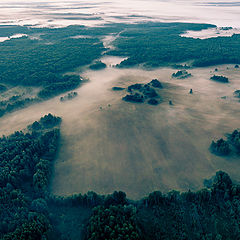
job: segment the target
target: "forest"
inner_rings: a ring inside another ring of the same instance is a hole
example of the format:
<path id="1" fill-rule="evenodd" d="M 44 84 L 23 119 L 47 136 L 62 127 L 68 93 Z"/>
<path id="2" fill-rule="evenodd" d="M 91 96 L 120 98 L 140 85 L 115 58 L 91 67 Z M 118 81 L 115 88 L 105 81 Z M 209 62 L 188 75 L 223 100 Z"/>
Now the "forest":
<path id="1" fill-rule="evenodd" d="M 61 122 L 61 119 L 50 114 L 41 118 L 40 121 L 28 126 L 28 130 L 16 132 L 8 137 L 4 136 L 0 139 L 0 239 L 40 239 L 48 231 L 50 224 L 46 213 L 47 204 L 45 199 L 47 195 L 53 162 L 57 148 L 60 135 L 59 127 Z"/>
<path id="2" fill-rule="evenodd" d="M 126 193 L 119 191 L 109 195 L 101 195 L 91 192 L 64 197 L 51 195 L 49 189 L 54 165 L 54 161 L 59 144 L 61 118 L 48 114 L 32 124 L 22 131 L 16 132 L 9 136 L 2 136 L 0 142 L 0 240 L 6 240 L 77 239 L 105 240 L 110 239 L 169 240 L 175 239 L 180 240 L 235 240 L 240 239 L 240 185 L 232 181 L 226 172 L 218 171 L 212 179 L 207 180 L 207 188 L 194 192 L 190 191 L 184 192 L 172 191 L 164 194 L 158 191 L 152 193 L 148 196 L 136 201 L 127 198 Z M 236 148 L 239 148 L 239 133 L 236 129 L 228 138 Z M 157 82 L 153 80 L 153 84 L 160 86 Z"/>
<path id="3" fill-rule="evenodd" d="M 183 37 L 179 36 L 186 31 L 189 30 L 199 31 L 203 29 L 215 27 L 214 25 L 204 24 L 172 23 L 144 23 L 142 24 L 137 24 L 134 26 L 126 27 L 125 30 L 120 33 L 120 37 L 115 40 L 114 45 L 117 48 L 107 53 L 110 55 L 129 57 L 120 63 L 117 67 L 129 67 L 141 65 L 147 67 L 176 66 L 176 64 L 188 61 L 191 66 L 196 67 L 202 67 L 220 64 L 240 64 L 240 50 L 239 45 L 240 39 L 240 35 L 235 34 L 231 37 L 221 37 L 205 39 L 198 39 Z"/>
<path id="4" fill-rule="evenodd" d="M 94 60 L 99 57 L 104 49 L 102 42 L 97 38 L 105 33 L 101 30 L 92 29 L 90 30 L 82 26 L 71 26 L 63 28 L 54 29 L 44 28 L 35 28 L 15 26 L 1 26 L 0 28 L 2 36 L 10 36 L 15 33 L 23 33 L 29 35 L 24 37 L 9 40 L 0 43 L 0 67 L 1 73 L 0 82 L 15 85 L 48 86 L 52 84 L 61 83 L 67 80 L 62 78 L 62 74 L 77 67 L 89 64 Z M 80 34 L 83 35 L 91 35 L 94 37 L 88 38 L 75 38 L 73 37 Z"/>
<path id="5" fill-rule="evenodd" d="M 82 26 L 71 26 L 64 28 L 55 29 L 43 28 L 35 28 L 16 26 L 0 26 L 0 35 L 5 37 L 18 33 L 28 34 L 20 38 L 16 38 L 6 41 L 0 43 L 0 92 L 4 92 L 9 88 L 16 86 L 30 86 L 41 87 L 37 96 L 31 98 L 22 96 L 13 96 L 14 98 L 4 100 L 0 102 L 0 117 L 7 113 L 55 96 L 64 92 L 77 88 L 84 80 L 78 75 L 67 75 L 66 72 L 71 71 L 78 67 L 89 64 L 96 59 L 100 57 L 104 49 L 103 45 L 99 38 L 106 31 L 95 29 L 89 30 Z M 80 34 L 85 35 L 92 35 L 92 38 L 75 38 L 73 37 Z M 108 31 L 112 31 L 111 27 Z"/>
<path id="6" fill-rule="evenodd" d="M 100 70 L 106 68 L 106 64 L 100 61 L 97 61 L 91 65 L 90 66 L 89 68 L 92 70 Z"/>

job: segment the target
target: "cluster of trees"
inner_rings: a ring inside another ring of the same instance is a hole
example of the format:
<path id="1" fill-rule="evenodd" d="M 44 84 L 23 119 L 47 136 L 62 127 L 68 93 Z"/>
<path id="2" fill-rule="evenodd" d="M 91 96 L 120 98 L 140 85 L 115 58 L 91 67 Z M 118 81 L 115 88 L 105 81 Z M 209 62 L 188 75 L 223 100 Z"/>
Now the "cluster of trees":
<path id="1" fill-rule="evenodd" d="M 180 35 L 184 32 L 190 30 L 200 30 L 213 27 L 216 27 L 212 25 L 181 23 L 146 23 L 133 26 L 126 26 L 125 30 L 120 35 L 120 37 L 115 40 L 114 44 L 116 48 L 107 54 L 129 57 L 120 63 L 117 67 L 129 67 L 141 64 L 145 66 L 155 67 L 167 65 L 172 65 L 181 62 L 192 61 L 193 66 L 201 67 L 219 64 L 240 64 L 240 50 L 239 45 L 240 35 L 235 34 L 231 37 L 221 37 L 206 39 L 198 39 L 182 37 Z"/>
<path id="2" fill-rule="evenodd" d="M 158 240 L 163 239 L 171 239 L 178 240 L 182 239 L 191 240 L 200 240 L 204 239 L 211 240 L 222 240 L 239 239 L 240 233 L 240 227 L 239 223 L 240 217 L 240 186 L 233 183 L 229 176 L 225 173 L 219 170 L 214 178 L 210 189 L 204 189 L 197 192 L 193 192 L 189 191 L 184 193 L 173 191 L 165 195 L 160 192 L 151 193 L 148 198 L 144 199 L 142 206 L 138 208 L 137 215 L 137 223 L 140 228 L 143 235 L 143 239 L 147 240 L 154 239 Z"/>
<path id="3" fill-rule="evenodd" d="M 186 70 L 181 70 L 177 71 L 177 72 L 172 74 L 172 77 L 175 78 L 180 79 L 184 79 L 188 78 L 192 76 L 192 74 L 187 72 Z"/>
<path id="4" fill-rule="evenodd" d="M 240 153 L 240 131 L 236 130 L 235 129 L 231 135 L 230 134 L 228 138 L 230 142 L 235 148 L 238 153 Z"/>
<path id="5" fill-rule="evenodd" d="M 92 240 L 104 240 L 108 239 L 115 240 L 121 239 L 122 240 L 140 240 L 137 230 L 136 223 L 136 207 L 129 205 L 121 206 L 123 205 L 119 205 L 115 206 L 113 205 L 108 208 L 102 207 L 104 206 L 99 206 L 93 209 L 93 213 L 89 221 L 87 238 L 85 239 Z"/>
<path id="6" fill-rule="evenodd" d="M 146 100 L 148 100 L 148 103 L 152 105 L 157 105 L 158 103 L 158 101 L 154 98 L 159 98 L 159 94 L 156 92 L 155 88 L 160 89 L 162 88 L 162 84 L 156 79 L 153 79 L 152 81 L 146 84 L 135 84 L 128 86 L 127 91 L 131 94 L 128 94 L 122 98 L 124 101 L 133 102 L 137 102 L 142 103 Z"/>
<path id="7" fill-rule="evenodd" d="M 57 149 L 58 141 L 60 135 L 59 130 L 60 119 L 49 114 L 39 121 L 28 127 L 29 131 L 25 133 L 23 132 L 17 132 L 7 137 L 3 136 L 0 140 L 0 239 L 8 240 L 13 239 L 19 239 L 24 240 L 29 239 L 42 239 L 42 236 L 46 235 L 50 227 L 48 216 L 46 209 L 47 204 L 44 199 L 47 195 L 49 182 L 51 174 L 51 166 Z M 34 127 L 37 124 L 42 127 L 36 130 Z M 50 124 L 53 127 L 49 128 Z"/>
<path id="8" fill-rule="evenodd" d="M 38 94 L 38 97 L 44 99 L 46 99 L 67 91 L 71 90 L 77 87 L 78 87 L 82 80 L 81 80 L 80 76 L 76 75 L 64 75 L 66 76 L 61 76 L 61 82 L 54 83 L 50 83 L 45 86 Z"/>
<path id="9" fill-rule="evenodd" d="M 115 91 L 121 91 L 125 89 L 126 88 L 120 87 L 113 87 L 112 90 Z"/>
<path id="10" fill-rule="evenodd" d="M 88 67 L 92 70 L 100 70 L 106 68 L 106 64 L 100 61 L 97 61 L 95 62 L 91 65 Z"/>
<path id="11" fill-rule="evenodd" d="M 240 131 L 236 130 L 235 130 L 230 134 L 228 134 L 228 136 L 226 140 L 222 139 L 222 138 L 216 141 L 212 141 L 210 148 L 211 149 L 213 153 L 220 155 L 228 155 L 231 153 L 235 153 L 239 154 L 240 152 Z"/>
<path id="12" fill-rule="evenodd" d="M 231 152 L 229 142 L 225 140 L 221 138 L 222 139 L 220 139 L 215 142 L 216 141 L 212 141 L 210 148 L 212 152 L 218 155 L 227 155 Z"/>
<path id="13" fill-rule="evenodd" d="M 11 112 L 15 110 L 20 109 L 24 107 L 28 106 L 33 103 L 35 103 L 39 101 L 39 99 L 35 98 L 24 98 L 23 96 L 15 95 L 10 98 L 11 99 L 0 101 L 0 117 L 7 113 Z"/>
<path id="14" fill-rule="evenodd" d="M 61 82 L 54 83 L 50 83 L 43 86 L 42 89 L 38 92 L 38 96 L 37 97 L 33 97 L 31 98 L 18 95 L 15 95 L 11 97 L 7 100 L 0 101 L 0 117 L 7 113 L 26 107 L 30 105 L 52 97 L 63 92 L 65 92 L 73 89 L 79 86 L 79 85 L 83 80 L 79 77 L 81 76 L 73 75 L 63 75 L 65 76 L 60 76 Z M 68 99 L 72 98 L 69 94 Z"/>
<path id="15" fill-rule="evenodd" d="M 98 206 L 100 205 L 105 207 L 109 207 L 112 205 L 124 205 L 128 203 L 128 201 L 124 192 L 120 191 L 114 191 L 114 193 L 109 195 L 99 195 L 94 192 L 91 191 L 86 194 L 82 195 L 80 192 L 80 194 L 76 194 L 66 197 L 55 196 L 51 196 L 49 199 L 49 203 L 58 206 L 70 206 L 74 207 L 77 206 L 81 206 L 93 208 Z"/>
<path id="16" fill-rule="evenodd" d="M 189 69 L 192 67 L 186 64 L 182 65 L 183 64 L 174 64 L 173 63 L 172 68 L 179 69 L 186 69 L 184 70 Z"/>
<path id="17" fill-rule="evenodd" d="M 157 105 L 159 102 L 155 99 L 152 98 L 148 100 L 148 104 L 153 105 Z"/>
<path id="18" fill-rule="evenodd" d="M 228 83 L 229 81 L 229 79 L 227 78 L 228 77 L 215 75 L 213 76 L 209 79 L 223 83 Z"/>
<path id="19" fill-rule="evenodd" d="M 131 102 L 142 103 L 144 102 L 144 98 L 143 95 L 142 95 L 138 93 L 133 93 L 135 94 L 128 94 L 121 99 L 127 102 Z"/>
<path id="20" fill-rule="evenodd" d="M 236 90 L 234 93 L 234 95 L 235 97 L 240 98 L 240 90 Z"/>
<path id="21" fill-rule="evenodd" d="M 62 97 L 60 97 L 60 101 L 64 101 L 73 99 L 73 98 L 77 97 L 78 93 L 76 92 L 71 92 L 66 95 Z"/>
<path id="22" fill-rule="evenodd" d="M 31 131 L 41 131 L 45 129 L 53 128 L 60 125 L 61 123 L 61 118 L 59 117 L 53 116 L 50 112 L 49 114 L 44 116 L 45 117 L 41 117 L 39 121 L 36 121 L 32 124 L 28 126 L 28 129 Z"/>
<path id="23" fill-rule="evenodd" d="M 161 82 L 156 79 L 154 79 L 148 84 L 155 88 L 159 88 L 160 89 L 164 87 L 162 85 Z"/>

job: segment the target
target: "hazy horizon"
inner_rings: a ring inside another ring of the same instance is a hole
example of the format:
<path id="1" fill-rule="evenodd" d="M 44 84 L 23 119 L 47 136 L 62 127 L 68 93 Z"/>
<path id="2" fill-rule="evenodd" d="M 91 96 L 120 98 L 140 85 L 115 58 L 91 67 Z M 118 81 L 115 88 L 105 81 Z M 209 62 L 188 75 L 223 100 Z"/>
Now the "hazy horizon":
<path id="1" fill-rule="evenodd" d="M 123 22 L 154 21 L 174 22 L 178 21 L 183 22 L 210 23 L 222 27 L 228 26 L 235 27 L 240 27 L 240 2 L 213 0 L 209 1 L 165 0 L 133 0 L 129 1 L 123 0 L 94 0 L 90 2 L 73 0 L 67 2 L 62 0 L 53 0 L 41 1 L 37 0 L 25 1 L 18 0 L 12 1 L 2 0 L 0 4 L 0 25 L 9 24 L 59 27 L 75 24 L 81 24 L 90 26 L 114 22 Z"/>

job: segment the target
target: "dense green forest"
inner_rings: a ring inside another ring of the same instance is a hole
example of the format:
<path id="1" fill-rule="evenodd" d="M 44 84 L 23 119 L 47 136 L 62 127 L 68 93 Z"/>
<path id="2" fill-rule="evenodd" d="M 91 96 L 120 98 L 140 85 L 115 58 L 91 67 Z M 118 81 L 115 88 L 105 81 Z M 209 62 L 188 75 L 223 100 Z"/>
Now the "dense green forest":
<path id="1" fill-rule="evenodd" d="M 27 37 L 23 37 L 19 39 L 13 39 L 0 43 L 0 67 L 1 73 L 0 80 L 2 83 L 6 83 L 16 85 L 23 84 L 21 85 L 40 86 L 48 86 L 52 84 L 61 83 L 65 81 L 62 78 L 61 74 L 80 66 L 88 64 L 94 59 L 99 57 L 103 49 L 103 46 L 99 39 L 93 38 L 82 38 L 78 39 L 68 38 L 49 41 L 50 40 L 32 40 Z"/>
<path id="2" fill-rule="evenodd" d="M 100 61 L 97 61 L 91 65 L 90 66 L 89 68 L 92 70 L 100 70 L 106 68 L 106 64 Z"/>
<path id="3" fill-rule="evenodd" d="M 4 92 L 9 88 L 16 86 L 34 86 L 42 88 L 36 97 L 15 96 L 0 102 L 0 117 L 4 114 L 27 106 L 73 89 L 79 86 L 83 80 L 79 75 L 66 75 L 65 73 L 73 70 L 77 67 L 89 64 L 96 59 L 100 57 L 103 51 L 105 50 L 100 39 L 101 36 L 112 31 L 112 27 L 106 28 L 106 30 L 93 28 L 89 29 L 83 26 L 71 26 L 64 28 L 51 29 L 47 28 L 36 28 L 16 26 L 0 26 L 0 36 L 7 37 L 17 33 L 28 34 L 20 38 L 16 38 L 6 41 L 0 43 L 0 92 Z M 86 35 L 86 37 L 78 38 L 73 38 L 78 35 Z"/>
<path id="4" fill-rule="evenodd" d="M 134 26 L 126 27 L 124 31 L 121 32 L 120 37 L 115 40 L 114 44 L 116 48 L 108 53 L 111 55 L 124 56 L 128 57 L 126 60 L 122 61 L 119 67 L 129 67 L 136 66 L 140 64 L 149 67 L 156 67 L 170 65 L 175 66 L 176 63 L 188 61 L 195 67 L 202 67 L 220 64 L 233 63 L 240 63 L 240 49 L 239 45 L 240 41 L 240 35 L 235 34 L 231 37 L 221 37 L 205 39 L 196 39 L 179 36 L 187 30 L 199 30 L 216 26 L 203 24 L 175 23 L 145 23 L 143 24 L 137 24 Z"/>
<path id="5" fill-rule="evenodd" d="M 50 114 L 40 119 L 40 121 L 34 123 L 28 127 L 28 131 L 24 132 L 17 132 L 7 137 L 3 136 L 0 140 L 0 239 L 19 239 L 23 240 L 28 239 L 40 239 L 48 230 L 50 226 L 46 210 L 47 206 L 45 198 L 47 196 L 49 180 L 50 179 L 53 161 L 57 149 L 58 141 L 60 136 L 59 127 L 61 119 Z"/>
<path id="6" fill-rule="evenodd" d="M 176 191 L 172 191 L 166 194 L 157 191 L 138 201 L 129 200 L 124 192 L 115 192 L 110 195 L 103 196 L 92 192 L 64 197 L 51 196 L 49 189 L 55 155 L 57 151 L 60 133 L 61 118 L 48 114 L 27 127 L 24 131 L 17 132 L 7 137 L 3 135 L 0 141 L 0 240 L 25 240 L 58 239 L 62 240 L 89 239 L 95 240 L 110 239 L 169 240 L 235 240 L 240 239 L 240 185 L 233 183 L 229 176 L 220 170 L 215 176 L 207 181 L 208 188 L 195 192 L 190 191 L 181 193 Z M 239 131 L 234 131 L 229 137 L 233 145 L 239 148 Z"/>
<path id="7" fill-rule="evenodd" d="M 41 98 L 46 96 L 45 92 L 49 91 L 50 95 L 73 89 L 79 84 L 81 79 L 76 75 L 73 80 L 71 76 L 62 76 L 62 74 L 77 67 L 89 64 L 94 60 L 100 57 L 104 49 L 102 42 L 100 41 L 100 37 L 112 30 L 111 26 L 104 31 L 102 27 L 100 30 L 95 28 L 89 29 L 82 26 L 71 26 L 64 28 L 53 29 L 45 28 L 35 28 L 15 26 L 0 26 L 1 36 L 10 36 L 15 33 L 23 33 L 29 35 L 19 38 L 13 39 L 0 43 L 0 67 L 1 73 L 0 78 L 0 82 L 15 85 L 39 86 L 43 86 L 43 94 L 39 94 Z M 86 37 L 77 38 L 78 35 L 86 35 Z M 52 92 L 51 88 L 56 89 L 56 93 Z"/>

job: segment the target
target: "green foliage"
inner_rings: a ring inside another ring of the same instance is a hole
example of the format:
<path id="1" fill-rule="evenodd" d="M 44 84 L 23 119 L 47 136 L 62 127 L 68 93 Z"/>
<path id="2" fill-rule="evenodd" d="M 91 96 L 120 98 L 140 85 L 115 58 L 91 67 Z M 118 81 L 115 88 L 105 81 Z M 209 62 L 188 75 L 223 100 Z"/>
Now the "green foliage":
<path id="1" fill-rule="evenodd" d="M 196 192 L 189 191 L 181 194 L 178 192 L 171 192 L 165 195 L 160 192 L 151 193 L 143 202 L 142 206 L 138 207 L 137 218 L 137 224 L 140 228 L 143 239 L 148 240 L 152 239 L 159 240 L 165 239 L 168 240 L 172 239 L 177 240 L 198 240 L 207 239 L 211 240 L 222 239 L 227 240 L 239 239 L 240 233 L 240 227 L 239 223 L 240 217 L 239 213 L 240 195 L 240 189 L 239 185 L 234 185 L 229 176 L 225 173 L 219 170 L 214 178 L 212 188 L 208 190 L 206 189 Z"/>
<path id="2" fill-rule="evenodd" d="M 6 113 L 14 111 L 30 105 L 30 104 L 39 102 L 40 101 L 36 98 L 22 98 L 21 96 L 15 95 L 16 96 L 12 96 L 9 100 L 0 101 L 0 117 L 4 115 Z"/>
<path id="3" fill-rule="evenodd" d="M 48 211 L 47 203 L 44 199 L 48 193 L 48 186 L 51 174 L 52 164 L 56 151 L 59 137 L 59 126 L 61 119 L 50 114 L 48 114 L 36 122 L 29 126 L 29 132 L 25 133 L 21 132 L 17 132 L 7 137 L 3 136 L 0 140 L 0 239 L 42 239 L 50 227 L 47 215 Z"/>
<path id="4" fill-rule="evenodd" d="M 16 34 L 22 33 L 22 34 L 30 32 L 29 31 L 27 27 L 20 26 L 8 25 L 1 25 L 0 28 L 0 37 L 8 37 L 13 35 Z"/>
<path id="5" fill-rule="evenodd" d="M 228 83 L 229 81 L 229 79 L 227 77 L 214 75 L 215 76 L 213 76 L 209 79 L 223 83 Z"/>
<path id="6" fill-rule="evenodd" d="M 228 134 L 228 136 L 227 140 L 222 139 L 222 138 L 216 141 L 212 141 L 210 148 L 211 149 L 213 153 L 220 155 L 229 155 L 230 153 L 234 153 L 239 154 L 240 152 L 240 131 L 236 130 L 235 130 L 230 134 Z"/>
<path id="7" fill-rule="evenodd" d="M 4 37 L 10 36 L 17 33 L 23 33 L 29 35 L 19 38 L 13 39 L 0 43 L 0 68 L 1 74 L 0 79 L 0 83 L 3 83 L 14 86 L 18 85 L 33 86 L 38 86 L 42 88 L 38 94 L 38 97 L 32 98 L 25 98 L 21 96 L 17 99 L 11 99 L 0 102 L 0 117 L 9 112 L 25 107 L 29 105 L 57 95 L 64 92 L 71 90 L 79 86 L 82 80 L 78 75 L 63 75 L 65 72 L 74 70 L 77 67 L 89 64 L 96 59 L 100 57 L 104 49 L 102 42 L 95 36 L 99 36 L 112 32 L 114 28 L 117 32 L 119 28 L 111 26 L 102 28 L 86 28 L 82 26 L 71 26 L 64 28 L 55 29 L 43 28 L 35 28 L 16 26 L 9 26 L 0 26 L 1 31 L 0 35 Z M 83 35 L 92 36 L 91 38 L 73 38 L 79 34 Z M 0 84 L 0 92 L 6 91 L 6 85 Z M 30 36 L 41 36 L 37 39 L 33 40 Z"/>
<path id="8" fill-rule="evenodd" d="M 240 90 L 236 90 L 234 93 L 234 95 L 235 97 L 240 98 Z"/>
<path id="9" fill-rule="evenodd" d="M 60 101 L 65 101 L 70 100 L 78 96 L 78 93 L 76 92 L 71 92 L 66 95 L 62 97 L 60 97 Z"/>
<path id="10" fill-rule="evenodd" d="M 153 105 L 157 105 L 159 103 L 156 99 L 152 98 L 148 100 L 148 104 Z"/>
<path id="11" fill-rule="evenodd" d="M 33 40 L 26 38 L 14 39 L 0 43 L 0 59 L 1 57 L 0 66 L 1 74 L 0 81 L 10 84 L 18 84 L 34 86 L 42 86 L 62 82 L 67 79 L 62 79 L 61 74 L 82 65 L 89 64 L 91 61 L 100 56 L 103 49 L 103 46 L 98 39 L 76 39 L 70 38 L 59 40 L 61 39 L 56 40 L 50 44 L 42 40 Z"/>
<path id="12" fill-rule="evenodd" d="M 59 126 L 61 122 L 61 118 L 59 117 L 53 116 L 50 112 L 47 116 L 46 114 L 45 116 L 40 118 L 39 124 L 40 124 L 45 128 L 52 128 L 56 126 Z"/>
<path id="13" fill-rule="evenodd" d="M 215 142 L 216 141 L 212 141 L 210 148 L 211 148 L 212 152 L 220 155 L 228 155 L 230 152 L 230 147 L 228 142 L 221 138 L 222 139 L 220 139 Z"/>
<path id="14" fill-rule="evenodd" d="M 142 95 L 138 93 L 133 93 L 135 94 L 128 94 L 121 99 L 127 102 L 131 102 L 142 103 L 144 102 L 144 98 L 143 95 Z"/>
<path id="15" fill-rule="evenodd" d="M 238 153 L 240 153 L 240 131 L 236 130 L 235 129 L 231 135 L 230 135 L 228 139 L 229 139 L 230 143 L 235 147 Z"/>
<path id="16" fill-rule="evenodd" d="M 126 88 L 120 87 L 113 87 L 112 90 L 115 91 L 121 91 L 125 89 Z"/>
<path id="17" fill-rule="evenodd" d="M 192 74 L 187 72 L 186 70 L 181 70 L 177 71 L 177 72 L 172 74 L 172 77 L 175 78 L 180 79 L 184 79 L 188 78 L 192 76 Z"/>
<path id="18" fill-rule="evenodd" d="M 46 216 L 38 214 L 33 214 L 33 216 L 31 216 L 29 220 L 16 229 L 13 233 L 8 234 L 3 237 L 3 240 L 42 240 L 46 235 L 50 228 L 50 224 Z"/>
<path id="19" fill-rule="evenodd" d="M 150 83 L 149 85 L 151 85 L 156 88 L 161 88 L 159 89 L 163 88 L 162 83 L 161 85 L 161 81 L 160 83 L 157 79 L 153 79 Z"/>
<path id="20" fill-rule="evenodd" d="M 79 86 L 82 79 L 77 75 L 62 75 L 68 71 L 74 70 L 77 67 L 89 64 L 94 60 L 100 57 L 104 49 L 102 42 L 97 37 L 88 38 L 72 38 L 80 34 L 87 35 L 93 35 L 95 30 L 97 36 L 101 36 L 105 32 L 100 30 L 93 29 L 89 30 L 82 26 L 71 26 L 64 28 L 55 29 L 41 28 L 29 28 L 17 26 L 1 26 L 1 35 L 8 36 L 17 33 L 25 33 L 30 36 L 40 35 L 39 39 L 32 40 L 29 36 L 16 39 L 13 39 L 0 43 L 0 72 L 1 70 L 0 82 L 12 85 L 41 86 L 42 88 L 38 95 L 39 98 L 29 99 L 30 98 L 14 100 L 14 102 L 4 101 L 0 103 L 0 116 L 6 113 L 44 99 L 52 97 L 59 94 L 73 89 Z M 0 91 L 5 91 L 5 86 L 1 84 Z M 107 31 L 112 30 L 111 26 Z"/>
<path id="21" fill-rule="evenodd" d="M 106 68 L 106 64 L 100 61 L 97 61 L 91 65 L 90 66 L 89 68 L 92 70 L 100 70 Z"/>
<path id="22" fill-rule="evenodd" d="M 240 50 L 239 45 L 240 39 L 240 35 L 234 35 L 231 37 L 221 37 L 206 39 L 197 39 L 182 37 L 179 35 L 188 30 L 200 30 L 216 26 L 211 25 L 182 23 L 145 23 L 132 26 L 133 25 L 126 26 L 125 30 L 120 34 L 120 38 L 117 38 L 114 43 L 116 49 L 112 50 L 108 54 L 112 55 L 129 57 L 125 60 L 117 67 L 129 67 L 141 64 L 152 67 L 157 67 L 165 65 L 171 65 L 182 62 L 191 61 L 193 62 L 193 66 L 201 67 L 219 64 L 234 63 L 240 63 Z"/>
<path id="23" fill-rule="evenodd" d="M 116 206 L 111 206 L 107 208 L 100 206 L 93 209 L 93 214 L 89 222 L 87 239 L 92 240 L 112 240 L 116 239 L 127 240 L 131 240 L 140 239 L 137 231 L 136 224 L 136 208 L 131 205 L 126 206 L 118 205 Z"/>
<path id="24" fill-rule="evenodd" d="M 139 84 L 139 83 L 128 86 L 127 91 L 131 94 L 128 94 L 121 99 L 128 102 L 133 102 L 142 103 L 146 100 L 148 100 L 148 103 L 152 105 L 157 105 L 158 103 L 158 102 L 155 98 L 159 97 L 159 96 L 155 89 L 159 89 L 163 88 L 161 83 L 156 79 L 153 79 L 152 81 L 146 84 Z"/>
<path id="25" fill-rule="evenodd" d="M 60 78 L 63 79 L 59 82 L 55 83 L 51 83 L 44 87 L 38 94 L 39 97 L 43 99 L 45 99 L 50 98 L 63 92 L 65 92 L 73 89 L 77 87 L 78 87 L 82 80 L 81 80 L 79 76 L 73 75 L 64 75 L 66 76 Z"/>
<path id="26" fill-rule="evenodd" d="M 119 239 L 172 240 L 200 240 L 205 239 L 214 240 L 218 239 L 227 240 L 238 240 L 240 235 L 240 186 L 233 183 L 226 173 L 219 171 L 209 184 L 210 189 L 206 189 L 196 192 L 189 191 L 184 193 L 173 191 L 166 194 L 157 191 L 152 193 L 146 198 L 135 202 L 127 199 L 125 193 L 115 191 L 112 195 L 102 196 L 92 192 L 64 197 L 49 196 L 48 188 L 52 170 L 52 164 L 57 148 L 61 118 L 48 114 L 28 127 L 29 133 L 17 132 L 9 136 L 0 138 L 0 240 L 12 240 L 73 239 L 81 238 L 84 227 L 83 223 L 86 222 L 86 239 L 98 240 Z M 228 141 L 232 147 L 239 148 L 240 132 L 236 130 L 228 136 Z M 142 85 L 137 85 L 129 89 L 132 91 L 141 89 Z"/>

